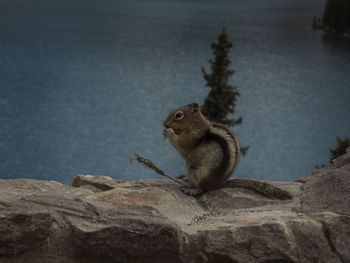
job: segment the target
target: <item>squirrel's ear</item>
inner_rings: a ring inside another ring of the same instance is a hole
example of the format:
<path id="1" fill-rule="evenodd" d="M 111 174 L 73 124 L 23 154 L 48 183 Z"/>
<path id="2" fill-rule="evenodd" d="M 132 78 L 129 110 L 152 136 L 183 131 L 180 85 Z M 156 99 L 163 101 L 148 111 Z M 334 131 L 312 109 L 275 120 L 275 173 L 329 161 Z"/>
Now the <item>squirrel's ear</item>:
<path id="1" fill-rule="evenodd" d="M 193 113 L 197 112 L 199 108 L 199 105 L 197 103 L 194 103 L 190 104 L 190 105 Z"/>

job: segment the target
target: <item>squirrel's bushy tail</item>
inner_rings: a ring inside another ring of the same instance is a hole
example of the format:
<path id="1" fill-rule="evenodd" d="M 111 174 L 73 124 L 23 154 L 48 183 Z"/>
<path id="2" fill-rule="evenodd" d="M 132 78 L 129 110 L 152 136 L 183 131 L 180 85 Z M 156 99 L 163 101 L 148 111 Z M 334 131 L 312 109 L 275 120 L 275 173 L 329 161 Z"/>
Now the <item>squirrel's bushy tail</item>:
<path id="1" fill-rule="evenodd" d="M 248 189 L 254 191 L 259 194 L 261 194 L 269 198 L 275 199 L 279 199 L 284 200 L 293 199 L 293 195 L 287 191 L 280 188 L 274 186 L 266 182 L 259 181 L 247 179 L 231 179 L 225 183 L 224 187 L 239 188 L 243 188 Z"/>

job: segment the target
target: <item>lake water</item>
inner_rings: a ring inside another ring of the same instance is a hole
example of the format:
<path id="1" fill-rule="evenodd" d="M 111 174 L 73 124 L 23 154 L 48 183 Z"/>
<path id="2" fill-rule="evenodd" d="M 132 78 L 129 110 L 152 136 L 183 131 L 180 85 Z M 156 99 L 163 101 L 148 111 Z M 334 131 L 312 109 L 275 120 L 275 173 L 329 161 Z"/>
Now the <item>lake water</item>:
<path id="1" fill-rule="evenodd" d="M 208 59 L 212 58 L 210 43 L 216 40 L 222 24 L 226 24 L 229 36 L 235 45 L 231 51 L 232 68 L 237 70 L 230 81 L 242 92 L 237 102 L 237 116 L 243 116 L 243 124 L 233 128 L 242 145 L 251 145 L 247 155 L 243 157 L 235 173 L 235 177 L 280 180 L 293 180 L 312 171 L 315 165 L 328 162 L 330 149 L 336 146 L 336 136 L 350 137 L 350 40 L 329 38 L 311 30 L 312 16 L 322 13 L 324 0 L 200 0 L 136 0 L 126 1 L 112 0 L 88 1 L 52 0 L 0 0 L 0 178 L 16 178 L 20 177 L 53 180 L 69 184 L 77 173 L 105 175 L 120 179 L 136 179 L 157 177 L 150 171 L 128 161 L 134 152 L 151 159 L 170 175 L 175 176 L 185 172 L 184 163 L 169 143 L 162 140 L 162 122 L 170 110 L 195 101 L 201 104 L 208 93 L 201 71 L 202 66 L 208 67 Z"/>

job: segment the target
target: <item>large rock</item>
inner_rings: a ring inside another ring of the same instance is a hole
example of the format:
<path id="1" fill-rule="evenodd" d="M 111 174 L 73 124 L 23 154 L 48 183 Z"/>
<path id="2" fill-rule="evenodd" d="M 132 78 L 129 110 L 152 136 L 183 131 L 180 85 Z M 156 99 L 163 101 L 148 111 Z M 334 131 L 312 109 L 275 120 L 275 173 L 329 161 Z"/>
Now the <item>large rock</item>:
<path id="1" fill-rule="evenodd" d="M 350 215 L 350 147 L 347 153 L 333 161 L 332 165 L 314 171 L 310 174 L 295 180 L 299 182 L 303 183 L 300 197 L 301 203 L 301 210 L 310 212 L 327 211 L 331 211 L 346 215 Z"/>
<path id="2" fill-rule="evenodd" d="M 122 181 L 103 176 L 78 176 L 73 180 L 73 188 L 56 182 L 23 179 L 7 180 L 0 180 L 0 262 L 55 262 L 186 262 L 231 262 L 240 263 L 259 262 L 263 263 L 292 262 L 350 262 L 350 152 L 340 158 L 331 166 L 317 170 L 295 182 L 267 182 L 290 193 L 295 198 L 287 200 L 268 198 L 248 189 L 238 188 L 226 188 L 206 193 L 196 198 L 187 196 L 180 191 L 180 186 L 170 180 L 156 180 Z"/>

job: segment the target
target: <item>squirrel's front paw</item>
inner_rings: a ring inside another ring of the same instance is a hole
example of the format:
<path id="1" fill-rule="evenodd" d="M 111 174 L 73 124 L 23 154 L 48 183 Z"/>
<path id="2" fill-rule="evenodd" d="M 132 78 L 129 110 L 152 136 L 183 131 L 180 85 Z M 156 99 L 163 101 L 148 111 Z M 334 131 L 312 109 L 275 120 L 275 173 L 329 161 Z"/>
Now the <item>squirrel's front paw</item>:
<path id="1" fill-rule="evenodd" d="M 175 131 L 171 128 L 164 128 L 163 131 L 164 140 L 166 138 L 169 138 L 175 135 Z"/>

